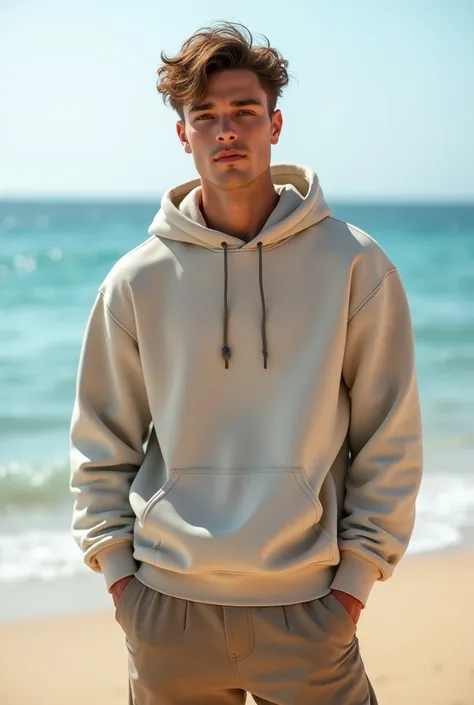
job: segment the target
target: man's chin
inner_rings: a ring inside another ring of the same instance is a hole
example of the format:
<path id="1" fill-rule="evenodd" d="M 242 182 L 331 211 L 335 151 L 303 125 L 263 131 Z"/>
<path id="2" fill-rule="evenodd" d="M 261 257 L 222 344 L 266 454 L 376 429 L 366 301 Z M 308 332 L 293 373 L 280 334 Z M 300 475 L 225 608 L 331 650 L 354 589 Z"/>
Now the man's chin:
<path id="1" fill-rule="evenodd" d="M 252 174 L 248 171 L 240 168 L 232 169 L 233 168 L 225 170 L 224 172 L 218 174 L 214 174 L 212 181 L 221 188 L 225 188 L 227 190 L 234 188 L 241 188 L 250 184 L 253 180 Z"/>

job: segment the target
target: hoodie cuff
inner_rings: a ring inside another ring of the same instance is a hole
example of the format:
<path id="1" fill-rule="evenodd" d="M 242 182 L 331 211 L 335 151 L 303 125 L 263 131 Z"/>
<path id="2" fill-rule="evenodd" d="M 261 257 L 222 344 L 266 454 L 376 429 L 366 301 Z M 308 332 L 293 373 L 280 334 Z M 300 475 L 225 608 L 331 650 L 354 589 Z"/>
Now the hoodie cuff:
<path id="1" fill-rule="evenodd" d="M 116 545 L 102 550 L 96 555 L 96 559 L 105 578 L 108 589 L 110 593 L 110 587 L 119 580 L 135 573 L 137 569 L 137 565 L 133 557 L 133 546 L 128 542 Z"/>
<path id="2" fill-rule="evenodd" d="M 338 590 L 349 594 L 356 598 L 365 606 L 373 585 L 381 578 L 381 572 L 375 564 L 352 551 L 341 551 L 341 561 L 330 588 L 334 590 Z"/>

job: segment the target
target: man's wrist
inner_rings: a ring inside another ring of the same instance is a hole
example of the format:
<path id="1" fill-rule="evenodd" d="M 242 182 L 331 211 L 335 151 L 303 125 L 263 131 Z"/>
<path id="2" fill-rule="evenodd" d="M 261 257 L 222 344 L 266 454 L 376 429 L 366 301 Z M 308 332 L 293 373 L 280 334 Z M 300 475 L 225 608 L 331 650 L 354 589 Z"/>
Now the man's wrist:
<path id="1" fill-rule="evenodd" d="M 364 609 L 364 604 L 357 598 L 351 594 L 337 589 L 332 589 L 332 593 L 337 597 L 341 597 L 341 599 L 353 601 L 356 604 L 362 609 Z"/>
<path id="2" fill-rule="evenodd" d="M 114 589 L 118 586 L 125 585 L 129 580 L 133 578 L 132 574 L 125 576 L 114 582 L 109 588 L 109 592 L 113 592 Z"/>
<path id="3" fill-rule="evenodd" d="M 332 589 L 332 593 L 349 615 L 355 624 L 357 624 L 360 617 L 361 612 L 364 607 L 363 603 L 351 594 L 336 589 Z"/>
<path id="4" fill-rule="evenodd" d="M 113 599 L 115 605 L 117 605 L 118 601 L 129 582 L 133 579 L 134 575 L 129 575 L 120 579 L 110 586 L 109 591 Z"/>

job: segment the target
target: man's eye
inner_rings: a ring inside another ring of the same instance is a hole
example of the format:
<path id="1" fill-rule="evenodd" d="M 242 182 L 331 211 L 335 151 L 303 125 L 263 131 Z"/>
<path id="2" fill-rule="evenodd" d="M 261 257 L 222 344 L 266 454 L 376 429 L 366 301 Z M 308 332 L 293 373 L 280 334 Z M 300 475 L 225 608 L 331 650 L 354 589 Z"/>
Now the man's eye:
<path id="1" fill-rule="evenodd" d="M 200 121 L 208 119 L 212 119 L 214 117 L 210 114 L 203 114 L 196 117 L 196 121 Z M 252 116 L 255 114 L 251 111 L 247 110 L 241 110 L 236 114 L 240 116 L 241 115 Z"/>

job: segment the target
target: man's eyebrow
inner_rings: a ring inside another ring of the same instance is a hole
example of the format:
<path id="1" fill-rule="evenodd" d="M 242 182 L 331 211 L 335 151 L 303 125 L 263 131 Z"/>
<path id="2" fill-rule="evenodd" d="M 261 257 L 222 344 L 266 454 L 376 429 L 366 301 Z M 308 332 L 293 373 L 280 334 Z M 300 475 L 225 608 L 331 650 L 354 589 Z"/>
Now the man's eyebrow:
<path id="1" fill-rule="evenodd" d="M 258 106 L 263 107 L 263 104 L 261 100 L 257 98 L 250 97 L 247 98 L 231 101 L 230 106 L 235 107 Z M 208 102 L 193 106 L 189 111 L 190 113 L 201 112 L 201 111 L 210 110 L 215 107 L 215 104 L 211 102 Z"/>

